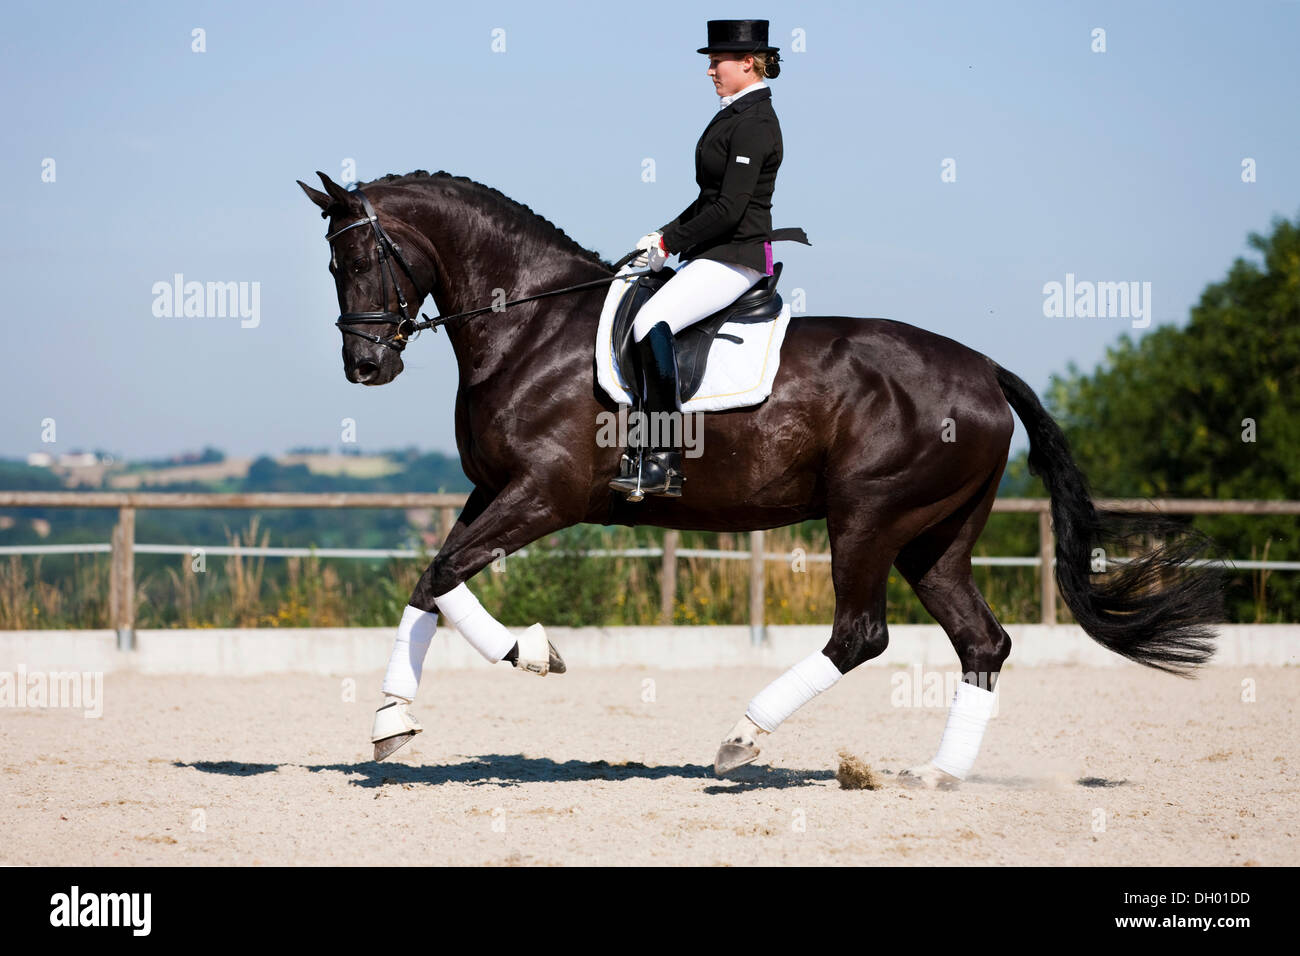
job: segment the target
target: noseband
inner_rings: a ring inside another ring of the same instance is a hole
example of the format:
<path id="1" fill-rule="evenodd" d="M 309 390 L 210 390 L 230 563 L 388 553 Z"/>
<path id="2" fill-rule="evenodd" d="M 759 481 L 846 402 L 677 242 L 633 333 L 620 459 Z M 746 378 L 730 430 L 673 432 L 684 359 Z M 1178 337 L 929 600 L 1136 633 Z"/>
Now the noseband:
<path id="1" fill-rule="evenodd" d="M 330 243 L 334 266 L 338 268 L 337 256 L 332 244 L 334 238 L 349 230 L 367 225 L 372 228 L 379 262 L 382 294 L 381 307 L 386 309 L 388 302 L 388 283 L 391 278 L 398 302 L 398 312 L 388 311 L 353 312 L 341 314 L 335 324 L 343 333 L 357 336 L 400 353 L 405 347 L 409 337 L 416 329 L 416 324 L 408 312 L 408 306 L 392 263 L 394 259 L 412 283 L 419 290 L 412 271 L 401 251 L 384 230 L 371 203 L 359 188 L 353 191 L 361 201 L 366 217 L 340 229 L 326 237 Z M 391 336 L 385 337 L 359 330 L 354 325 L 393 324 L 398 328 Z"/>

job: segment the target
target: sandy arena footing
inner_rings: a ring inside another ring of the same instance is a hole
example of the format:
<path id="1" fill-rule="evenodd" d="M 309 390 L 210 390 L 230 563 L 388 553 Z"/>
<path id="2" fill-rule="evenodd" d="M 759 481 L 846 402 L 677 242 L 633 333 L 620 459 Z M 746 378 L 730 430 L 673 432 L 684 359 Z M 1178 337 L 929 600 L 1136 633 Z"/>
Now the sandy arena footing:
<path id="1" fill-rule="evenodd" d="M 103 714 L 94 720 L 73 709 L 0 707 L 0 863 L 23 865 L 457 864 L 461 865 L 798 864 L 1297 865 L 1300 861 L 1300 748 L 1296 735 L 1300 668 L 1209 668 L 1190 682 L 1141 668 L 1040 667 L 1005 671 L 1000 703 L 971 778 L 958 792 L 913 792 L 894 783 L 898 772 L 931 757 L 942 734 L 947 708 L 914 692 L 912 671 L 861 668 L 794 716 L 769 739 L 758 764 L 722 781 L 712 775 L 714 749 L 754 694 L 780 671 L 739 667 L 694 670 L 606 669 L 535 678 L 502 667 L 428 674 L 414 709 L 426 732 L 384 764 L 371 761 L 368 735 L 381 675 L 217 678 L 110 673 L 103 677 Z M 878 790 L 842 790 L 834 777 L 842 748 L 869 763 L 885 784 Z"/>

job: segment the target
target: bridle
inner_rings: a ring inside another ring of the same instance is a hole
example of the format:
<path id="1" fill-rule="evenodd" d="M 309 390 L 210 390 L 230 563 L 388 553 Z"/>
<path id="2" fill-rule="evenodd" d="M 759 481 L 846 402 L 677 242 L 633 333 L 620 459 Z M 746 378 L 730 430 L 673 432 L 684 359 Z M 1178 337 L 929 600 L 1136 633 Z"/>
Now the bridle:
<path id="1" fill-rule="evenodd" d="M 395 259 L 410 281 L 418 289 L 411 267 L 396 244 L 391 239 L 380 223 L 376 212 L 368 199 L 359 188 L 353 191 L 359 197 L 366 217 L 342 228 L 325 237 L 331 245 L 332 263 L 338 268 L 337 254 L 332 244 L 336 237 L 352 229 L 367 225 L 371 226 L 376 243 L 382 293 L 381 306 L 386 309 L 388 302 L 388 282 L 390 278 L 396 294 L 399 310 L 341 313 L 335 325 L 344 333 L 358 336 L 374 343 L 401 352 L 417 325 L 408 313 L 408 306 L 392 263 Z M 372 324 L 395 324 L 398 328 L 391 336 L 385 337 L 359 330 L 352 326 Z"/>
<path id="2" fill-rule="evenodd" d="M 589 288 L 618 279 L 631 279 L 650 274 L 650 270 L 617 275 L 619 269 L 641 253 L 635 250 L 613 264 L 615 275 L 555 290 L 551 290 L 487 307 L 432 319 L 422 314 L 423 321 L 417 322 L 408 313 L 408 305 L 391 261 L 396 261 L 418 292 L 419 287 L 411 268 L 401 251 L 384 230 L 372 205 L 360 188 L 351 190 L 361 201 L 366 216 L 326 236 L 331 246 L 332 263 L 338 270 L 338 258 L 332 244 L 336 237 L 352 229 L 369 225 L 374 235 L 380 268 L 383 311 L 341 313 L 335 324 L 343 333 L 356 336 L 401 353 L 414 334 L 427 329 L 435 329 L 454 320 L 503 310 L 508 307 L 546 297 Z M 357 329 L 354 325 L 391 324 L 398 326 L 393 334 L 385 337 Z M 387 286 L 390 278 L 397 297 L 398 311 L 387 310 L 388 298 Z"/>

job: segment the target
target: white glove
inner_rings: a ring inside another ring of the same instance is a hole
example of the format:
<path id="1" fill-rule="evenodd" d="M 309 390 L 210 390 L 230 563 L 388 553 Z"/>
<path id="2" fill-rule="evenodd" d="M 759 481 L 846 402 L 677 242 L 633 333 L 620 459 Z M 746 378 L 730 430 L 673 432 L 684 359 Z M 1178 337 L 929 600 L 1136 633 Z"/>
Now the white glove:
<path id="1" fill-rule="evenodd" d="M 662 234 L 656 231 L 644 236 L 638 241 L 635 248 L 643 252 L 634 258 L 631 263 L 635 268 L 643 268 L 648 265 L 653 271 L 659 271 L 668 258 L 660 245 Z"/>

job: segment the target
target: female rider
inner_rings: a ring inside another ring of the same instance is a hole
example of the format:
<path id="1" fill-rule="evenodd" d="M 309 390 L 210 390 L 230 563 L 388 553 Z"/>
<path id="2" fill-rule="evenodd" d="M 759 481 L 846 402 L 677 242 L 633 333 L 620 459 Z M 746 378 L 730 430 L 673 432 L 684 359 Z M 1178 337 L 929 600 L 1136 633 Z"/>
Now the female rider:
<path id="1" fill-rule="evenodd" d="M 772 240 L 808 241 L 801 228 L 772 230 L 771 207 L 777 172 L 782 160 L 782 136 L 765 79 L 776 78 L 780 69 L 778 48 L 769 46 L 767 20 L 708 21 L 708 45 L 698 51 L 709 56 L 708 74 L 720 99 L 720 109 L 705 128 L 696 148 L 696 179 L 701 193 L 678 217 L 636 243 L 641 253 L 632 264 L 658 271 L 669 255 L 678 254 L 684 263 L 636 314 L 633 329 L 642 371 L 642 399 L 645 412 L 681 412 L 673 335 L 732 303 L 772 270 Z M 627 455 L 619 477 L 609 483 L 615 490 L 676 497 L 681 495 L 681 449 L 671 443 L 682 434 L 679 427 L 651 430 L 662 438 L 641 456 L 640 476 Z"/>

